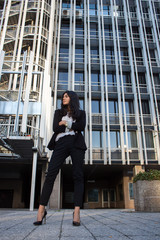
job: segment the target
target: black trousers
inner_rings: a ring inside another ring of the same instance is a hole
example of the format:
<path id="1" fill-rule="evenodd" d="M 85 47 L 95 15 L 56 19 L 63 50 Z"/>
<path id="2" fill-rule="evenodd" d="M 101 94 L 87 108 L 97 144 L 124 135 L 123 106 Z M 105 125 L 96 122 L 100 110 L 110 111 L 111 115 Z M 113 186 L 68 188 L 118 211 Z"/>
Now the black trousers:
<path id="1" fill-rule="evenodd" d="M 50 161 L 49 163 L 48 172 L 43 186 L 42 193 L 40 199 L 40 204 L 46 206 L 48 203 L 54 184 L 56 177 L 66 158 L 70 155 L 72 160 L 72 166 L 74 185 L 74 206 L 77 206 L 82 207 L 83 200 L 84 184 L 83 168 L 85 151 L 74 147 L 74 142 L 75 136 L 68 135 L 59 139 L 57 142 Z"/>

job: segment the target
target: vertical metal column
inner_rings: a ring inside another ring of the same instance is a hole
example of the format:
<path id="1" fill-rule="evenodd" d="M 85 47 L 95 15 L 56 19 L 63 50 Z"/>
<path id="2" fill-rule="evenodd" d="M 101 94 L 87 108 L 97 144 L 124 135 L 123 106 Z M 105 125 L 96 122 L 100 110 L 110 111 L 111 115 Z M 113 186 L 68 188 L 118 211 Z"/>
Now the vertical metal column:
<path id="1" fill-rule="evenodd" d="M 40 13 L 40 17 L 38 25 L 39 32 L 38 33 L 37 39 L 38 39 L 36 47 L 35 58 L 36 58 L 35 61 L 35 71 L 38 71 L 38 65 L 40 54 L 41 43 L 42 39 L 41 41 L 42 31 L 43 22 L 44 14 L 44 4 L 45 4 L 44 0 L 41 0 L 41 4 L 40 11 L 41 11 Z M 33 91 L 36 91 L 37 82 L 37 78 L 35 75 L 33 85 Z"/>
<path id="2" fill-rule="evenodd" d="M 37 116 L 36 123 L 36 128 L 34 136 L 34 141 L 33 156 L 32 171 L 31 187 L 30 200 L 30 211 L 33 211 L 34 207 L 35 190 L 36 178 L 37 161 L 37 159 L 38 151 L 37 153 L 38 144 L 39 134 L 38 130 L 39 126 L 39 116 Z"/>
<path id="3" fill-rule="evenodd" d="M 4 17 L 7 3 L 7 0 L 5 0 L 4 3 L 3 10 L 1 18 L 0 29 L 0 33 L 3 25 L 3 23 Z"/>
<path id="4" fill-rule="evenodd" d="M 25 68 L 26 63 L 27 51 L 25 51 L 24 54 L 22 66 L 21 75 L 19 90 L 18 96 L 17 109 L 15 121 L 14 128 L 14 132 L 16 133 L 18 132 L 19 118 L 20 105 L 22 93 L 23 87 L 24 78 Z"/>
<path id="5" fill-rule="evenodd" d="M 114 46 L 115 61 L 116 67 L 116 74 L 117 82 L 118 98 L 118 103 L 119 113 L 120 129 L 121 145 L 121 151 L 122 151 L 121 155 L 122 159 L 122 163 L 125 164 L 125 159 L 124 144 L 123 127 L 122 113 L 121 98 L 120 84 L 119 73 L 118 63 L 117 46 L 116 39 L 115 24 L 115 20 L 114 18 L 118 17 L 117 16 L 116 12 L 112 9 L 114 9 L 112 0 L 110 0 L 111 6 L 112 23 L 113 34 Z M 113 12 L 115 12 L 115 16 L 113 16 Z M 115 7 L 115 4 L 114 5 Z"/>
<path id="6" fill-rule="evenodd" d="M 24 33 L 25 23 L 26 19 L 27 11 L 28 0 L 26 0 L 25 3 L 25 5 L 23 11 L 23 15 L 21 27 L 20 33 L 20 37 L 18 46 L 17 57 L 16 66 L 15 68 L 17 72 L 19 68 L 19 63 L 21 55 L 22 45 Z M 17 81 L 17 77 L 15 74 L 13 84 L 13 90 L 16 90 Z"/>
<path id="7" fill-rule="evenodd" d="M 88 98 L 89 102 L 88 105 L 89 111 L 88 109 L 89 115 L 89 140 L 90 156 L 90 164 L 92 164 L 92 158 L 93 160 L 92 154 L 93 156 L 92 151 L 92 112 L 91 103 L 92 99 L 91 92 L 91 64 L 90 43 L 90 17 L 89 4 L 89 0 L 87 2 L 87 11 L 88 19 L 87 17 L 88 22 L 88 26 L 87 24 L 88 30 L 88 70 L 87 68 L 88 72 L 88 77 L 89 93 L 89 97 L 88 95 L 89 99 Z"/>
<path id="8" fill-rule="evenodd" d="M 70 13 L 70 31 L 69 46 L 69 54 L 68 69 L 68 89 L 71 90 L 71 83 L 72 71 L 71 73 L 72 67 L 72 47 L 73 43 L 72 28 L 73 23 L 72 20 L 72 10 L 73 12 L 72 7 L 72 0 L 70 0 L 70 11 L 69 9 Z"/>
<path id="9" fill-rule="evenodd" d="M 141 38 L 144 47 L 146 48 L 143 48 L 144 59 L 146 68 L 147 77 L 149 94 L 150 94 L 150 101 L 152 121 L 154 126 L 154 130 L 156 134 L 155 133 L 154 141 L 157 148 L 157 152 L 158 162 L 160 162 L 160 154 L 159 143 L 159 139 L 158 132 L 157 123 L 158 122 L 158 127 L 159 125 L 159 116 L 157 116 L 157 121 L 157 122 L 156 122 L 156 118 L 155 107 L 156 106 L 157 109 L 157 101 L 156 96 L 154 83 L 152 69 L 151 61 L 150 57 L 149 48 L 147 40 L 146 32 L 145 28 L 145 24 L 143 16 L 143 12 L 141 2 L 138 3 L 138 0 L 136 0 L 137 2 L 137 6 L 139 21 L 140 24 Z M 153 105 L 155 104 L 155 106 Z"/>
<path id="10" fill-rule="evenodd" d="M 22 123 L 22 127 L 21 131 L 25 133 L 26 132 L 27 120 L 28 107 L 29 101 L 29 97 L 31 86 L 32 77 L 33 65 L 34 55 L 32 51 L 30 53 L 29 64 L 27 76 L 27 81 L 25 93 L 25 97 L 23 109 Z"/>
<path id="11" fill-rule="evenodd" d="M 57 26 L 58 24 L 58 33 L 56 37 L 57 37 L 56 46 L 55 44 L 56 48 L 56 53 L 55 68 L 54 66 L 55 70 L 55 74 L 53 74 L 53 78 L 52 81 L 54 81 L 54 98 L 53 102 L 54 106 L 53 105 L 54 109 L 55 112 L 56 107 L 57 97 L 57 93 L 58 79 L 59 81 L 58 76 L 59 60 L 59 55 L 60 41 L 60 37 L 61 21 L 61 14 L 62 4 L 62 0 L 60 0 L 59 7 L 58 9 L 58 5 L 57 7 L 57 11 L 59 10 L 59 16 Z"/>
<path id="12" fill-rule="evenodd" d="M 101 85 L 101 95 L 102 111 L 102 119 L 103 135 L 103 141 L 104 157 L 104 164 L 107 164 L 107 160 L 106 147 L 106 131 L 105 116 L 105 112 L 104 95 L 104 86 L 103 69 L 103 61 L 102 57 L 103 59 L 102 50 L 102 42 L 101 38 L 102 40 L 101 25 L 101 18 L 103 18 L 103 17 L 102 15 L 100 19 L 100 12 L 101 14 L 99 0 L 97 1 L 98 3 L 98 29 L 99 45 L 99 51 L 100 65 L 100 69 Z"/>
<path id="13" fill-rule="evenodd" d="M 86 122 L 85 137 L 85 141 L 88 146 L 89 141 L 88 132 L 88 96 L 87 98 L 88 90 L 88 79 L 87 75 L 88 77 L 87 70 L 87 55 L 88 57 L 87 53 L 88 51 L 87 47 L 88 49 L 87 40 L 87 20 L 86 22 L 87 18 L 87 5 L 86 0 L 84 0 L 84 82 L 85 86 L 84 84 L 85 89 L 84 94 L 84 107 L 86 114 Z M 87 148 L 85 156 L 85 164 L 88 164 L 88 159 L 89 159 L 88 155 L 89 151 L 88 153 L 88 148 Z"/>
<path id="14" fill-rule="evenodd" d="M 104 64 L 104 86 L 105 90 L 106 106 L 106 115 L 107 129 L 106 129 L 108 133 L 108 156 L 107 155 L 106 158 L 106 163 L 107 161 L 107 157 L 108 157 L 108 163 L 111 164 L 111 154 L 110 137 L 110 126 L 109 115 L 109 111 L 108 94 L 108 86 L 107 75 L 107 71 L 106 54 L 106 48 L 105 39 L 104 26 L 104 22 L 103 5 L 103 1 L 101 0 L 101 4 L 102 20 L 102 38 L 103 52 L 104 60 L 103 58 Z M 107 148 L 105 150 L 107 153 Z M 106 138 L 106 134 L 105 132 L 105 136 Z"/>
<path id="15" fill-rule="evenodd" d="M 1 82 L 2 69 L 4 61 L 5 52 L 2 50 L 1 49 L 0 56 L 0 80 Z"/>
<path id="16" fill-rule="evenodd" d="M 73 13 L 73 17 L 72 20 L 73 18 L 72 31 L 72 37 L 73 39 L 72 44 L 71 48 L 72 46 L 71 53 L 72 53 L 71 58 L 71 77 L 70 81 L 71 83 L 71 89 L 74 90 L 75 80 L 75 40 L 76 42 L 75 38 L 76 34 L 75 36 L 76 20 L 76 0 L 74 0 L 73 3 L 73 9 L 71 13 L 72 15 Z"/>
<path id="17" fill-rule="evenodd" d="M 21 27 L 21 23 L 23 14 L 23 10 L 24 0 L 22 0 L 20 4 L 21 4 L 20 12 L 19 13 L 18 18 L 18 22 L 16 32 L 14 47 L 13 56 L 12 58 L 13 62 L 11 64 L 11 70 L 14 70 L 14 66 L 16 65 L 16 57 L 18 46 L 20 31 Z M 11 90 L 12 82 L 13 78 L 14 78 L 16 77 L 12 74 L 10 74 L 9 81 L 8 90 Z"/>
<path id="18" fill-rule="evenodd" d="M 121 82 L 119 83 L 121 83 L 120 90 L 120 95 L 122 95 L 123 112 L 122 121 L 122 123 L 124 118 L 124 122 L 125 132 L 124 130 L 126 141 L 126 145 L 125 149 L 124 149 L 127 154 L 127 164 L 131 163 L 129 161 L 128 143 L 127 126 L 126 116 L 125 103 L 124 85 L 123 82 L 123 73 L 122 69 L 121 54 L 120 45 L 119 34 L 118 21 L 117 16 L 118 18 L 118 11 L 116 14 L 116 5 L 114 5 L 115 9 L 115 24 L 117 36 L 117 45 L 118 51 L 119 65 L 119 69 Z M 123 142 L 124 140 L 124 136 L 122 130 L 121 133 L 121 140 L 123 137 Z M 116 4 L 115 0 L 114 3 L 115 4 Z"/>
<path id="19" fill-rule="evenodd" d="M 134 109 L 136 118 L 136 122 L 138 130 L 138 139 L 139 153 L 139 157 L 141 164 L 144 164 L 144 160 L 142 148 L 142 139 L 140 126 L 139 111 L 137 97 L 136 85 L 134 72 L 137 71 L 137 66 L 135 66 L 136 68 L 136 70 L 134 70 L 134 62 L 136 65 L 136 61 L 133 61 L 134 57 L 132 54 L 132 46 L 134 50 L 134 44 L 132 30 L 132 26 L 130 16 L 130 12 L 128 2 L 128 0 L 127 1 L 123 0 L 125 17 L 126 29 L 128 43 L 129 57 L 130 64 L 131 68 L 131 76 L 133 89 L 134 95 Z M 138 94 L 140 95 L 139 85 L 137 81 Z M 129 32 L 129 28 L 130 26 L 130 30 Z"/>
<path id="20" fill-rule="evenodd" d="M 3 48 L 5 37 L 6 32 L 7 28 L 8 21 L 10 9 L 11 7 L 11 0 L 8 0 L 8 4 L 6 10 L 5 17 L 4 26 L 3 24 L 3 29 L 1 37 L 0 46 L 0 52 Z"/>
<path id="21" fill-rule="evenodd" d="M 88 118 L 89 114 L 88 109 L 88 77 L 87 60 L 88 52 L 87 35 L 87 5 L 86 0 L 84 0 L 84 76 L 85 86 L 84 99 L 86 115 L 86 121 L 85 138 L 86 143 L 88 146 L 89 141 L 88 124 Z M 88 152 L 89 154 L 88 148 L 87 148 L 85 156 L 85 164 L 88 164 L 88 158 L 89 160 Z"/>

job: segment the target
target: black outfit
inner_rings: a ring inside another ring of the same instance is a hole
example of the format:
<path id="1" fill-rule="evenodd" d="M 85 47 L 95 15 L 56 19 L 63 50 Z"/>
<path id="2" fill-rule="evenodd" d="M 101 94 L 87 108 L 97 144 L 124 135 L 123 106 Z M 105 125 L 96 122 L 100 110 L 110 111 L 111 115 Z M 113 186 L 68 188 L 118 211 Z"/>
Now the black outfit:
<path id="1" fill-rule="evenodd" d="M 51 159 L 49 163 L 48 172 L 44 183 L 40 200 L 40 204 L 46 206 L 48 203 L 53 187 L 56 177 L 66 158 L 70 155 L 72 159 L 73 170 L 74 190 L 74 206 L 78 206 L 82 207 L 83 195 L 84 190 L 83 169 L 84 157 L 86 146 L 83 135 L 80 132 L 84 130 L 86 123 L 86 116 L 85 111 L 80 110 L 80 114 L 75 123 L 72 123 L 71 129 L 75 131 L 75 135 L 69 135 L 62 137 L 56 142 L 55 141 L 57 134 L 64 132 L 66 127 L 63 125 L 59 127 L 59 123 L 62 119 L 61 111 L 56 109 L 53 124 L 53 129 L 54 133 L 47 147 L 51 150 L 54 149 Z"/>

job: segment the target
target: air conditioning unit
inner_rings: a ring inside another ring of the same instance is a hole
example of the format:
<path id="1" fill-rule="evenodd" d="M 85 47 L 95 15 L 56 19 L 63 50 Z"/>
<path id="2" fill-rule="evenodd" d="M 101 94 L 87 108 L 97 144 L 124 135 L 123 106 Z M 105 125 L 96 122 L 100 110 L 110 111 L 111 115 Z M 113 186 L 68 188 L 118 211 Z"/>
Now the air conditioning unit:
<path id="1" fill-rule="evenodd" d="M 70 14 L 70 11 L 66 9 L 63 9 L 62 12 L 62 17 L 67 18 L 69 18 Z"/>
<path id="2" fill-rule="evenodd" d="M 82 10 L 76 10 L 75 15 L 76 13 L 76 18 L 82 18 L 83 14 Z"/>

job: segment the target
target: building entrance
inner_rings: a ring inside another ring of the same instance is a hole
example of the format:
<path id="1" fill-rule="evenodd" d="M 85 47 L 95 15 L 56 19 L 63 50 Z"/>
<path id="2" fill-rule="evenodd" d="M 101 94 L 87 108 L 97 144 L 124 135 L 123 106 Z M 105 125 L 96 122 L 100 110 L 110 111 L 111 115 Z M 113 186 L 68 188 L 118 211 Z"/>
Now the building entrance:
<path id="1" fill-rule="evenodd" d="M 110 189 L 102 189 L 102 208 L 116 208 L 116 189 L 114 188 Z"/>
<path id="2" fill-rule="evenodd" d="M 84 190 L 85 188 L 84 195 L 84 201 L 83 208 L 87 209 L 106 208 L 124 208 L 124 200 L 123 177 L 123 169 L 116 168 L 109 166 L 100 165 L 96 166 L 90 165 L 86 166 L 85 164 L 84 169 Z M 62 169 L 62 182 L 61 186 L 63 186 L 61 194 L 62 204 L 62 208 L 73 208 L 74 204 L 74 189 L 72 175 L 72 165 L 64 165 Z"/>

